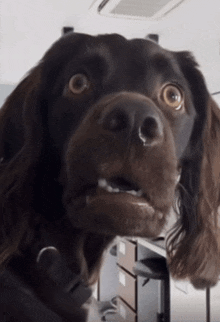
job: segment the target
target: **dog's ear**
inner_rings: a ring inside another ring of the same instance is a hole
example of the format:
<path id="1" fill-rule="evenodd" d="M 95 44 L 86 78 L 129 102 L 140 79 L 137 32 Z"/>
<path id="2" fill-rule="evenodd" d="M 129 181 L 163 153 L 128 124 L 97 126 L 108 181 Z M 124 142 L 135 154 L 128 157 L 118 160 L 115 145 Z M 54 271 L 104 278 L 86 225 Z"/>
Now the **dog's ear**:
<path id="1" fill-rule="evenodd" d="M 220 109 L 211 97 L 210 97 L 208 105 L 207 116 L 203 137 L 203 154 L 201 166 L 200 181 L 197 210 L 198 214 L 197 222 L 198 230 L 198 237 L 193 250 L 193 247 L 189 267 L 190 271 L 196 270 L 193 261 L 197 262 L 198 270 L 193 274 L 192 279 L 193 284 L 198 287 L 203 284 L 203 281 L 208 280 L 212 286 L 218 281 L 220 273 L 220 251 L 219 236 L 220 232 L 219 227 L 219 215 L 218 210 L 220 203 Z M 203 261 L 199 264 L 199 256 L 203 256 Z"/>
<path id="2" fill-rule="evenodd" d="M 0 111 L 0 122 L 1 126 L 0 133 L 0 156 L 4 162 L 8 162 L 12 160 L 16 155 L 26 144 L 31 138 L 30 131 L 34 131 L 35 135 L 41 132 L 36 123 L 37 115 L 40 112 L 36 105 L 39 105 L 40 97 L 40 83 L 41 85 L 40 67 L 38 66 L 32 70 L 28 76 L 19 84 L 7 99 L 5 103 L 2 107 Z"/>
<path id="3" fill-rule="evenodd" d="M 182 53 L 181 63 L 187 61 L 187 66 L 182 67 L 191 89 L 195 108 L 197 111 L 197 117 L 191 139 L 185 155 L 182 161 L 182 173 L 178 192 L 179 198 L 178 207 L 177 211 L 180 211 L 180 217 L 167 239 L 168 258 L 171 274 L 178 279 L 188 278 L 196 288 L 202 288 L 215 285 L 218 280 L 220 272 L 220 245 L 218 245 L 219 236 L 218 219 L 218 208 L 220 200 L 220 110 L 207 91 L 203 77 L 199 70 L 196 67 L 195 61 L 188 55 L 185 61 Z"/>
<path id="4" fill-rule="evenodd" d="M 42 105 L 40 90 L 41 79 L 40 66 L 36 66 L 30 73 L 16 88 L 8 98 L 0 111 L 0 157 L 1 161 L 0 168 L 0 223 L 1 227 L 0 234 L 0 264 L 9 258 L 12 254 L 16 252 L 19 244 L 25 237 L 28 224 L 29 216 L 32 207 L 33 179 L 35 175 L 34 170 L 42 149 L 43 135 Z"/>
<path id="5" fill-rule="evenodd" d="M 0 110 L 0 228 L 0 265 L 8 259 L 22 247 L 26 244 L 29 237 L 27 233 L 30 229 L 31 224 L 30 219 L 34 220 L 36 213 L 41 215 L 50 220 L 60 218 L 63 214 L 62 202 L 59 197 L 62 192 L 62 188 L 57 179 L 56 175 L 59 170 L 60 164 L 60 160 L 52 146 L 49 142 L 48 115 L 49 100 L 62 94 L 62 82 L 55 86 L 56 81 L 61 69 L 71 60 L 78 49 L 77 42 L 81 42 L 83 37 L 87 38 L 87 35 L 68 34 L 57 41 L 45 54 L 38 65 L 32 69 L 26 78 L 19 84 L 8 98 L 3 106 Z"/>

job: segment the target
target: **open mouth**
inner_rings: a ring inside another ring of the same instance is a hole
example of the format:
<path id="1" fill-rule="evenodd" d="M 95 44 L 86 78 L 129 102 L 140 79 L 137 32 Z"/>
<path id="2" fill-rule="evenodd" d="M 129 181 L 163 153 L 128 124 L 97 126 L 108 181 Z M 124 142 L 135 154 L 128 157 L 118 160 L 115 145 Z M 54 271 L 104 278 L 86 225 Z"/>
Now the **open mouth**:
<path id="1" fill-rule="evenodd" d="M 105 178 L 101 177 L 94 183 L 82 186 L 76 197 L 71 196 L 67 205 L 69 217 L 70 217 L 74 226 L 80 228 L 84 228 L 92 232 L 97 231 L 101 231 L 107 235 L 120 235 L 150 237 L 156 236 L 160 231 L 165 221 L 167 209 L 162 209 L 156 206 L 148 193 L 140 186 L 124 176 L 114 176 L 110 178 Z"/>
<path id="2" fill-rule="evenodd" d="M 124 207 L 128 210 L 129 208 L 132 213 L 132 209 L 134 210 L 142 213 L 146 211 L 150 217 L 156 212 L 150 201 L 146 193 L 136 184 L 131 181 L 129 181 L 123 177 L 119 176 L 118 177 L 108 178 L 101 178 L 97 180 L 97 184 L 88 186 L 81 190 L 79 196 L 74 200 L 74 204 L 78 210 L 85 208 L 95 209 L 104 207 L 102 211 L 106 213 L 109 211 L 106 207 L 114 208 L 118 213 L 123 212 Z"/>
<path id="3" fill-rule="evenodd" d="M 103 189 L 108 192 L 113 193 L 127 193 L 137 197 L 142 197 L 143 195 L 143 191 L 137 187 L 137 186 L 121 177 L 117 177 L 110 180 L 109 180 L 102 178 L 98 180 L 98 187 Z"/>
<path id="4" fill-rule="evenodd" d="M 94 203 L 98 204 L 98 200 L 106 201 L 106 205 L 108 204 L 112 204 L 116 203 L 119 208 L 125 206 L 122 204 L 126 203 L 128 205 L 136 205 L 136 207 L 140 206 L 143 210 L 144 205 L 148 208 L 153 208 L 150 204 L 149 199 L 142 189 L 136 184 L 129 180 L 128 180 L 121 176 L 117 176 L 119 177 L 107 178 L 109 179 L 103 178 L 98 179 L 97 183 L 98 184 L 87 190 L 83 192 L 86 197 L 86 206 L 90 206 Z"/>

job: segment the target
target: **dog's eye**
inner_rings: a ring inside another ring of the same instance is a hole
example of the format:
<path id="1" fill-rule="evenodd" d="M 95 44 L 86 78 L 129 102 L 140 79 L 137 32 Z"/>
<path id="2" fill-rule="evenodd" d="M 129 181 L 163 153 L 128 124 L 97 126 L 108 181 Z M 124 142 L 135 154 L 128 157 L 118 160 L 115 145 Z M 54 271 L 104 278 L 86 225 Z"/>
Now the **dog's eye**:
<path id="1" fill-rule="evenodd" d="M 172 108 L 176 110 L 180 110 L 182 108 L 183 104 L 183 95 L 179 88 L 176 86 L 169 84 L 164 87 L 162 91 L 162 99 L 165 103 L 167 105 Z"/>
<path id="2" fill-rule="evenodd" d="M 78 95 L 76 94 L 81 94 L 88 90 L 90 86 L 90 83 L 86 75 L 82 74 L 74 74 L 76 75 L 72 76 L 69 82 L 69 88 L 72 93 Z"/>

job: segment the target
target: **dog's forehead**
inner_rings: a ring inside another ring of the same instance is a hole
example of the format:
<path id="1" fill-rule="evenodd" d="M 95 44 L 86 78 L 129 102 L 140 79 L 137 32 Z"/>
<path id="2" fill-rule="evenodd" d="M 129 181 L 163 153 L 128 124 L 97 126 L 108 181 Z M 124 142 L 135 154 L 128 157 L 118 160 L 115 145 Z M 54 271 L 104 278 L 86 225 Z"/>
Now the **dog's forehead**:
<path id="1" fill-rule="evenodd" d="M 148 39 L 128 39 L 118 34 L 104 34 L 96 36 L 85 34 L 73 33 L 75 34 L 68 34 L 60 39 L 49 49 L 44 58 L 44 60 L 49 60 L 53 62 L 57 65 L 64 63 L 67 64 L 72 61 L 85 61 L 86 59 L 94 57 L 99 58 L 111 64 L 121 62 L 128 64 L 130 62 L 139 62 L 139 64 L 151 64 L 169 67 L 169 66 L 176 65 L 175 53 L 172 52 L 163 48 L 156 43 Z"/>
<path id="2" fill-rule="evenodd" d="M 85 57 L 89 57 L 98 56 L 108 61 L 121 58 L 123 60 L 135 59 L 141 61 L 148 61 L 152 59 L 157 56 L 161 56 L 165 60 L 169 61 L 173 56 L 171 52 L 163 48 L 156 43 L 148 39 L 143 39 L 139 38 L 133 39 L 128 39 L 118 34 L 102 34 L 97 36 L 93 36 L 85 34 L 80 34 L 76 33 L 74 34 L 67 35 L 59 40 L 51 49 L 57 47 L 57 51 L 64 55 L 69 57 L 70 59 L 76 56 Z"/>
<path id="3" fill-rule="evenodd" d="M 130 66 L 132 73 L 135 69 L 140 71 L 141 69 L 146 75 L 152 67 L 158 74 L 163 73 L 180 75 L 181 73 L 179 66 L 176 59 L 175 53 L 165 49 L 156 43 L 148 39 L 142 39 L 138 38 L 129 40 L 117 34 L 110 34 L 108 35 L 102 35 L 90 38 L 83 45 L 83 49 L 84 57 L 96 57 L 107 63 L 109 68 L 113 70 L 115 68 L 120 69 Z"/>
<path id="4" fill-rule="evenodd" d="M 129 40 L 120 35 L 116 34 L 111 34 L 107 35 L 102 35 L 94 37 L 92 40 L 90 39 L 85 43 L 86 53 L 92 55 L 99 55 L 106 58 L 106 57 L 111 56 L 111 58 L 116 55 L 116 57 L 120 56 L 124 58 L 131 58 L 130 53 L 134 57 L 145 59 L 149 59 L 155 56 L 160 54 L 169 59 L 171 55 L 171 53 L 152 41 L 147 39 L 137 39 L 139 38 Z"/>
<path id="5" fill-rule="evenodd" d="M 114 83 L 118 77 L 126 83 L 132 84 L 137 78 L 141 84 L 141 80 L 148 80 L 148 86 L 152 80 L 152 86 L 155 81 L 161 79 L 161 82 L 168 81 L 183 81 L 182 73 L 174 52 L 165 49 L 156 43 L 148 39 L 131 39 L 129 40 L 117 34 L 113 34 L 109 35 L 103 35 L 95 37 L 84 44 L 85 48 L 84 55 L 84 59 L 95 57 L 103 63 L 99 65 L 105 68 L 106 81 L 114 78 Z"/>

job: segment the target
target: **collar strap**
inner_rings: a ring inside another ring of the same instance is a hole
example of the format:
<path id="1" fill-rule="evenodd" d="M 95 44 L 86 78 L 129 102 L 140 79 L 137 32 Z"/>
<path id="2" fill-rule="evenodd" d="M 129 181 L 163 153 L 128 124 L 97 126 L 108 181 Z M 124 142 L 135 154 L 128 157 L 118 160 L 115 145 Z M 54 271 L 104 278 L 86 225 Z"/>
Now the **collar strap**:
<path id="1" fill-rule="evenodd" d="M 74 305 L 81 306 L 90 298 L 92 294 L 92 290 L 86 285 L 81 276 L 74 273 L 70 270 L 65 260 L 61 255 L 59 251 L 53 246 L 48 246 L 41 249 L 37 255 L 36 260 L 38 269 L 45 275 L 45 278 L 48 278 L 48 282 L 51 281 L 51 284 L 60 290 L 61 293 L 65 292 L 65 299 L 66 296 L 70 297 L 74 304 Z"/>

